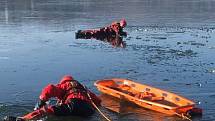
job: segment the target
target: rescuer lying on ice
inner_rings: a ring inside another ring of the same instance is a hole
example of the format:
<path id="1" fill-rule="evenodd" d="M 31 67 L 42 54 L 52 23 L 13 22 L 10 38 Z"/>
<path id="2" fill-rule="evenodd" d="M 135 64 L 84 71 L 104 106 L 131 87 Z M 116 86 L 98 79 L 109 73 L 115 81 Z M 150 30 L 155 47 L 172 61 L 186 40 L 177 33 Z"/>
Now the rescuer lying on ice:
<path id="1" fill-rule="evenodd" d="M 18 118 L 10 116 L 6 116 L 3 121 L 20 121 L 33 120 L 41 118 L 47 115 L 65 116 L 69 116 L 71 115 L 85 117 L 89 116 L 93 114 L 95 110 L 92 104 L 92 100 L 94 102 L 93 103 L 99 106 L 101 102 L 101 100 L 93 93 L 87 89 L 81 84 L 78 81 L 74 80 L 72 76 L 64 76 L 61 80 L 59 84 L 54 85 L 50 84 L 44 88 L 39 98 L 40 99 L 36 106 L 34 111 L 22 117 L 18 117 Z M 58 99 L 58 103 L 54 106 L 46 105 L 46 102 L 53 97 L 54 97 Z"/>
<path id="2" fill-rule="evenodd" d="M 120 22 L 114 22 L 110 25 L 106 27 L 98 29 L 88 30 L 79 30 L 76 34 L 76 39 L 93 39 L 91 38 L 103 41 L 108 42 L 114 46 L 120 46 L 124 47 L 126 42 L 122 41 L 122 37 L 125 36 L 127 36 L 127 33 L 123 31 L 123 28 L 126 27 L 127 24 L 125 19 L 121 19 L 123 20 L 120 20 Z M 120 43 L 118 44 L 115 43 Z"/>

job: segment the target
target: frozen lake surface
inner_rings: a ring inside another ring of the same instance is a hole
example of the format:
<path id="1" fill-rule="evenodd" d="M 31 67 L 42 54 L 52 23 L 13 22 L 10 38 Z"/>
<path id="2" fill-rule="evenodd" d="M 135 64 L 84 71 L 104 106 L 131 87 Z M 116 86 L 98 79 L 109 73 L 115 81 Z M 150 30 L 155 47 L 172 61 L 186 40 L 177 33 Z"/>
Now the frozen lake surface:
<path id="1" fill-rule="evenodd" d="M 17 1 L 9 0 L 0 0 L 0 75 L 1 79 L 0 92 L 0 117 L 7 115 L 12 115 L 19 116 L 31 111 L 43 87 L 50 83 L 57 83 L 60 78 L 66 74 L 72 74 L 76 79 L 85 84 L 92 90 L 98 94 L 100 94 L 93 85 L 94 81 L 98 79 L 109 78 L 115 77 L 132 79 L 138 82 L 154 86 L 163 89 L 174 92 L 197 102 L 203 110 L 203 116 L 192 119 L 195 121 L 210 121 L 215 120 L 215 55 L 215 0 L 155 0 L 151 1 L 147 0 L 110 0 L 106 1 L 94 0 L 21 0 Z M 120 48 L 114 47 L 110 44 L 97 40 L 79 40 L 75 39 L 75 31 L 82 29 L 98 28 L 109 24 L 115 20 L 119 20 L 122 18 L 126 18 L 128 25 L 125 30 L 128 34 L 128 37 L 122 39 L 126 42 L 126 48 Z M 101 109 L 114 120 L 119 121 L 155 121 L 160 120 L 164 121 L 181 120 L 180 118 L 167 116 L 162 114 L 128 105 L 121 116 L 104 109 Z M 97 113 L 89 119 L 84 119 L 76 117 L 64 117 L 62 118 L 52 117 L 43 120 L 57 121 L 74 119 L 79 121 L 88 120 L 93 121 L 102 120 Z"/>

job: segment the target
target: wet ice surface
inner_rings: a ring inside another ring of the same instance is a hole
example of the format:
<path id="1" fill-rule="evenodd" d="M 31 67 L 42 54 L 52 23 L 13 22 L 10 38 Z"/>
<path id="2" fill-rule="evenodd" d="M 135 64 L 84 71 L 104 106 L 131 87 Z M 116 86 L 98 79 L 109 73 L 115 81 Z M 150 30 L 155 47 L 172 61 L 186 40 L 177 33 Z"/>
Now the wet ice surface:
<path id="1" fill-rule="evenodd" d="M 49 83 L 54 83 L 64 74 L 70 73 L 94 90 L 96 91 L 92 85 L 94 80 L 98 79 L 116 77 L 129 78 L 139 82 L 151 85 L 175 92 L 196 101 L 201 101 L 200 107 L 204 109 L 203 119 L 214 119 L 214 85 L 215 87 L 214 78 L 214 49 L 209 48 L 214 45 L 214 33 L 212 28 L 209 32 L 205 30 L 185 28 L 170 28 L 148 27 L 128 27 L 126 31 L 130 34 L 125 39 L 127 44 L 127 48 L 114 48 L 107 43 L 95 40 L 75 40 L 73 36 L 75 32 L 52 32 L 46 33 L 53 35 L 46 40 L 46 36 L 40 40 L 35 40 L 35 44 L 31 45 L 34 41 L 29 42 L 25 41 L 19 41 L 17 47 L 11 47 L 15 50 L 2 49 L 4 56 L 7 56 L 7 59 L 1 59 L 1 75 L 2 79 L 1 94 L 1 116 L 10 114 L 19 115 L 29 112 L 32 108 L 42 87 Z M 129 110 L 132 114 L 118 117 L 118 116 L 107 111 L 107 113 L 117 120 L 141 120 L 143 119 L 154 120 L 154 118 L 162 117 L 163 120 L 172 120 L 173 117 L 162 116 L 159 114 L 151 112 L 148 115 L 146 110 L 136 109 Z M 34 36 L 31 38 L 40 38 L 36 33 L 30 33 L 27 37 Z M 93 116 L 91 120 L 96 120 Z M 56 118 L 52 120 L 58 120 Z"/>
<path id="2" fill-rule="evenodd" d="M 203 108 L 204 113 L 202 118 L 193 119 L 197 121 L 215 120 L 215 93 L 214 89 L 215 85 L 215 55 L 214 57 L 215 49 L 214 6 L 214 1 L 210 0 L 206 1 L 193 1 L 157 2 L 138 1 L 132 2 L 118 1 L 116 5 L 114 1 L 98 2 L 90 1 L 86 2 L 80 1 L 69 1 L 65 0 L 61 1 L 51 0 L 40 1 L 28 0 L 22 0 L 22 2 L 15 2 L 4 0 L 0 2 L 0 75 L 1 79 L 0 92 L 0 117 L 7 115 L 12 115 L 19 116 L 31 111 L 35 103 L 42 88 L 49 83 L 55 83 L 65 74 L 71 74 L 99 95 L 99 93 L 93 85 L 94 81 L 98 79 L 117 77 L 133 79 L 138 82 L 150 85 L 174 92 L 200 103 L 199 107 Z M 107 24 L 114 20 L 126 17 L 129 26 L 124 30 L 128 32 L 128 37 L 123 39 L 127 44 L 126 48 L 117 48 L 107 43 L 97 40 L 76 40 L 74 36 L 76 31 L 80 29 L 86 29 L 99 27 Z M 114 120 L 133 120 L 137 121 L 148 120 L 153 121 L 158 119 L 166 121 L 177 120 L 182 120 L 176 117 L 171 117 L 158 113 L 138 108 L 134 106 L 128 107 L 122 115 L 118 115 L 107 110 L 101 109 Z M 89 119 L 84 119 L 76 117 L 72 117 L 76 120 L 100 120 L 98 112 Z M 71 120 L 71 117 L 65 117 L 61 118 L 55 117 L 50 117 L 42 120 Z M 106 4 L 105 8 L 99 6 Z M 159 10 L 154 8 L 159 7 Z"/>

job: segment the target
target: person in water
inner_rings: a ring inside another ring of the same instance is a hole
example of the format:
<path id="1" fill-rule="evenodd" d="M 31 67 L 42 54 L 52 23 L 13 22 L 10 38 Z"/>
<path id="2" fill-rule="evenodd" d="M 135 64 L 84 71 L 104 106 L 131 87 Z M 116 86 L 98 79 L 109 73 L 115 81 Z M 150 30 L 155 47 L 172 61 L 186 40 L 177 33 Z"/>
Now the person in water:
<path id="1" fill-rule="evenodd" d="M 125 47 L 125 42 L 121 40 L 123 36 L 127 36 L 127 33 L 123 31 L 123 27 L 124 29 L 127 25 L 127 23 L 125 19 L 121 19 L 123 20 L 120 20 L 120 22 L 114 22 L 110 25 L 109 26 L 98 29 L 90 30 L 79 30 L 76 34 L 76 39 L 92 39 L 92 38 L 103 41 L 108 42 L 114 46 L 117 47 Z M 114 44 L 117 43 L 119 44 Z"/>
<path id="2" fill-rule="evenodd" d="M 22 117 L 18 117 L 6 116 L 3 121 L 20 121 L 33 120 L 41 118 L 48 115 L 65 116 L 76 116 L 87 117 L 93 114 L 95 110 L 92 103 L 93 103 L 98 106 L 100 106 L 101 101 L 97 96 L 76 80 L 71 76 L 70 75 L 66 75 L 61 79 L 59 83 L 55 85 L 51 84 L 47 85 L 42 91 L 39 97 L 39 100 L 35 107 L 34 111 Z M 51 105 L 47 105 L 46 103 L 49 99 L 54 97 L 58 99 L 57 104 L 52 106 Z"/>
<path id="3" fill-rule="evenodd" d="M 127 33 L 123 31 L 123 27 L 124 29 L 127 25 L 127 23 L 125 19 L 121 19 L 123 20 L 120 20 L 120 22 L 116 22 L 116 21 L 111 23 L 109 26 L 98 29 L 86 30 L 78 30 L 77 34 L 76 32 L 76 36 L 77 40 L 79 38 L 84 38 L 88 39 L 93 38 L 105 38 L 107 36 L 127 36 Z"/>
<path id="4" fill-rule="evenodd" d="M 120 22 L 112 22 L 111 25 L 108 26 L 100 29 L 99 30 L 95 30 L 94 32 L 95 36 L 102 36 L 104 34 L 106 36 L 127 36 L 127 33 L 123 31 L 123 27 L 124 29 L 127 25 L 127 23 L 125 19 L 121 19 L 123 20 L 120 20 Z"/>

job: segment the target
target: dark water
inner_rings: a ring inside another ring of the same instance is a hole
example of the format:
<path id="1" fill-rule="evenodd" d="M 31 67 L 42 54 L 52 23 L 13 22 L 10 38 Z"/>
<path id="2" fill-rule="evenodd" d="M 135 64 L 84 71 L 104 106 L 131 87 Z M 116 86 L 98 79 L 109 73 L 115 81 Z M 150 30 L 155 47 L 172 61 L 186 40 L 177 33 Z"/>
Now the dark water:
<path id="1" fill-rule="evenodd" d="M 135 0 L 131 1 L 127 0 L 110 0 L 106 1 L 94 0 L 17 0 L 0 0 L 0 83 L 0 117 L 7 115 L 12 115 L 19 116 L 31 111 L 35 103 L 42 88 L 49 83 L 57 83 L 60 78 L 65 74 L 71 74 L 98 94 L 100 94 L 93 85 L 94 81 L 98 79 L 117 77 L 126 78 L 174 92 L 200 103 L 199 107 L 204 110 L 203 117 L 193 119 L 199 121 L 210 121 L 215 120 L 215 93 L 214 89 L 215 85 L 215 21 L 215 0 Z M 124 40 L 127 44 L 126 48 L 121 48 L 113 47 L 108 43 L 97 40 L 75 40 L 75 32 L 80 29 L 85 29 L 101 27 L 121 18 L 127 18 L 128 26 L 125 30 L 129 35 Z M 171 117 L 158 113 L 131 106 L 126 106 L 125 113 L 118 115 L 107 110 L 101 109 L 114 120 L 154 121 L 179 121 L 183 119 L 175 117 Z M 44 120 L 80 120 L 103 120 L 99 118 L 99 114 L 95 114 L 89 119 L 83 119 L 75 117 L 66 117 L 62 118 L 52 117 Z"/>

